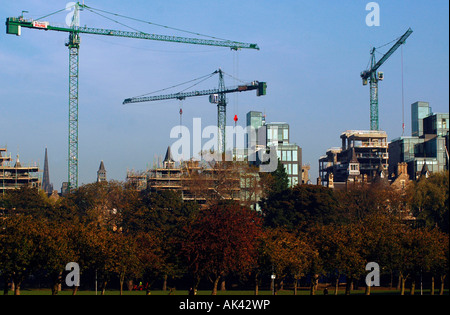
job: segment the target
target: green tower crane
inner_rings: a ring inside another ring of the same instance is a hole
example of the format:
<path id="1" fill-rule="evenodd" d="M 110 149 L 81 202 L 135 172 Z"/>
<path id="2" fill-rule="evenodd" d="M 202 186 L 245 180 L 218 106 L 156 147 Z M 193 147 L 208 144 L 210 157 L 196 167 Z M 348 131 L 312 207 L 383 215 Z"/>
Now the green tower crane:
<path id="1" fill-rule="evenodd" d="M 71 26 L 67 27 L 52 26 L 47 22 L 23 18 L 23 11 L 21 16 L 17 17 L 10 17 L 6 19 L 6 33 L 21 36 L 21 27 L 32 29 L 50 31 L 56 31 L 69 33 L 69 38 L 66 45 L 69 49 L 69 110 L 68 163 L 68 189 L 71 190 L 78 188 L 78 99 L 79 58 L 80 38 L 80 34 L 89 34 L 151 40 L 179 43 L 223 47 L 227 47 L 233 50 L 246 49 L 254 49 L 259 50 L 259 45 L 226 40 L 209 39 L 189 38 L 174 36 L 151 34 L 146 33 L 84 27 L 79 27 L 79 14 L 81 10 L 86 9 L 91 11 L 95 9 L 83 4 L 76 2 L 73 6 L 74 11 Z M 48 15 L 46 17 L 65 10 L 64 9 Z"/>
<path id="2" fill-rule="evenodd" d="M 360 75 L 363 81 L 364 87 L 369 81 L 370 87 L 370 130 L 377 131 L 379 130 L 378 92 L 378 82 L 384 80 L 384 74 L 381 72 L 377 72 L 381 65 L 385 63 L 390 56 L 403 44 L 404 44 L 413 31 L 409 28 L 405 34 L 401 36 L 398 40 L 382 58 L 377 62 L 376 61 L 375 52 L 376 54 L 376 48 L 371 49 L 371 54 L 370 69 L 363 71 Z"/>
<path id="3" fill-rule="evenodd" d="M 218 149 L 221 153 L 225 153 L 226 147 L 226 111 L 227 103 L 226 94 L 247 91 L 256 90 L 257 96 L 261 96 L 266 95 L 267 83 L 265 82 L 254 81 L 250 83 L 243 84 L 233 87 L 225 87 L 224 78 L 224 72 L 220 69 L 213 72 L 210 76 L 217 74 L 219 74 L 219 84 L 218 88 L 198 91 L 184 92 L 153 96 L 147 96 L 128 98 L 123 101 L 123 105 L 134 103 L 147 102 L 174 99 L 182 100 L 188 97 L 203 96 L 210 95 L 209 102 L 217 105 L 218 133 Z"/>

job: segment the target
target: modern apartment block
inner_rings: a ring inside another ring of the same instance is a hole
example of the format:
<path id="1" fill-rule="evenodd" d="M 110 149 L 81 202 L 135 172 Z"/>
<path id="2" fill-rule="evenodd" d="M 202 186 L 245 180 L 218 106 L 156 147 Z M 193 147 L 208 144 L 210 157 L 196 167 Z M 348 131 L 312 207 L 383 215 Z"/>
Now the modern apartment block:
<path id="1" fill-rule="evenodd" d="M 389 169 L 389 175 L 392 179 L 396 178 L 399 174 L 397 167 L 398 164 L 403 162 L 407 164 L 408 174 L 412 180 L 416 180 L 424 169 L 431 173 L 448 170 L 449 164 L 448 148 L 449 138 L 449 113 L 433 113 L 427 102 L 416 102 L 411 105 L 411 136 L 405 136 L 394 139 L 389 145 L 390 164 Z"/>
<path id="2" fill-rule="evenodd" d="M 247 148 L 259 150 L 268 148 L 269 147 L 276 147 L 277 152 L 277 156 L 285 168 L 289 179 L 289 186 L 292 187 L 302 183 L 302 149 L 296 144 L 290 142 L 290 131 L 289 124 L 282 122 L 276 122 L 266 123 L 265 116 L 260 112 L 252 111 L 247 113 L 247 127 L 251 126 L 254 130 L 256 135 L 256 139 L 247 140 Z"/>
<path id="3" fill-rule="evenodd" d="M 388 144 L 386 132 L 382 131 L 350 130 L 341 134 L 341 147 L 329 149 L 326 154 L 319 159 L 319 181 L 323 186 L 340 189 L 345 189 L 349 183 L 358 182 L 372 182 L 378 178 L 387 178 L 387 172 L 389 161 Z"/>

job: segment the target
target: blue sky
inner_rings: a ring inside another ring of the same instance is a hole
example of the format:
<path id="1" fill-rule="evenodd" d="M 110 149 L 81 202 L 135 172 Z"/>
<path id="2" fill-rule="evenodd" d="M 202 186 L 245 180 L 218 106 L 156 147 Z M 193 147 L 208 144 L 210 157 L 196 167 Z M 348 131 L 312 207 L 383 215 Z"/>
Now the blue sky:
<path id="1" fill-rule="evenodd" d="M 91 7 L 181 29 L 232 40 L 258 44 L 261 50 L 242 50 L 236 53 L 225 48 L 170 43 L 89 35 L 83 35 L 80 50 L 79 122 L 79 184 L 94 182 L 101 159 L 105 163 L 108 179 L 125 180 L 127 169 L 144 170 L 174 142 L 170 137 L 170 130 L 179 124 L 179 107 L 183 108 L 183 124 L 190 128 L 194 117 L 202 117 L 202 126 L 215 125 L 217 121 L 217 109 L 204 97 L 186 99 L 182 104 L 176 100 L 123 106 L 123 99 L 161 89 L 208 74 L 219 68 L 243 81 L 267 81 L 267 96 L 257 97 L 251 92 L 228 96 L 227 120 L 232 125 L 234 114 L 243 125 L 246 113 L 251 110 L 264 111 L 269 122 L 288 122 L 291 129 L 290 139 L 303 148 L 303 164 L 311 164 L 311 179 L 314 183 L 318 174 L 318 159 L 328 148 L 340 146 L 340 133 L 353 129 L 369 130 L 369 86 L 362 86 L 359 74 L 368 64 L 371 48 L 381 46 L 398 38 L 410 27 L 414 31 L 403 48 L 405 123 L 405 135 L 410 135 L 410 104 L 416 101 L 428 101 L 434 112 L 449 112 L 449 2 L 445 0 L 415 0 L 377 1 L 380 7 L 380 27 L 368 27 L 365 22 L 367 0 L 320 0 L 312 1 L 226 0 L 165 0 L 141 1 L 92 0 L 85 3 Z M 48 147 L 51 180 L 58 191 L 67 177 L 68 99 L 68 49 L 64 46 L 68 34 L 24 29 L 20 37 L 9 35 L 0 31 L 0 147 L 6 146 L 13 156 L 18 153 L 23 164 L 39 163 L 43 167 L 44 151 Z M 390 140 L 402 135 L 402 90 L 401 52 L 400 48 L 380 69 L 385 75 L 385 80 L 379 84 L 380 128 L 386 131 Z M 18 0 L 14 1 L 1 0 L 0 17 L 18 16 L 26 9 L 25 17 L 37 18 L 64 8 L 69 1 Z M 92 27 L 129 30 L 123 26 L 83 10 L 80 24 Z M 194 35 L 150 25 L 114 18 L 143 32 L 190 37 Z M 53 24 L 64 25 L 67 11 L 44 19 Z M 218 83 L 216 76 L 195 88 L 215 88 Z M 226 85 L 234 85 L 236 81 L 226 76 Z"/>

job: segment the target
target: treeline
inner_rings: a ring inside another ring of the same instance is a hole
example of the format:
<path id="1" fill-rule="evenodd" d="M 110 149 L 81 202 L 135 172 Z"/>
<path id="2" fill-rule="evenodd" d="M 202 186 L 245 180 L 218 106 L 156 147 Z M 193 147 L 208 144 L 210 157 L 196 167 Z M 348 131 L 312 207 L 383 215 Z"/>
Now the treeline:
<path id="1" fill-rule="evenodd" d="M 315 294 L 319 280 L 330 283 L 336 293 L 342 289 L 349 295 L 353 286 L 365 286 L 366 266 L 369 261 L 379 263 L 384 286 L 398 286 L 402 295 L 408 285 L 412 294 L 419 279 L 425 279 L 432 293 L 443 294 L 449 267 L 448 173 L 437 174 L 427 179 L 411 183 L 406 190 L 396 190 L 382 184 L 372 185 L 357 185 L 345 191 L 334 191 L 320 186 L 306 185 L 287 188 L 285 174 L 279 170 L 264 179 L 269 183 L 265 196 L 259 204 L 260 210 L 256 211 L 236 203 L 211 200 L 205 208 L 193 202 L 183 202 L 180 194 L 171 190 L 158 193 L 138 192 L 121 183 L 113 181 L 84 185 L 65 197 L 53 199 L 34 189 L 25 188 L 9 191 L 0 197 L 0 274 L 6 295 L 13 284 L 14 294 L 20 294 L 21 287 L 38 283 L 49 285 L 54 295 L 65 285 L 66 263 L 73 262 L 79 263 L 81 274 L 80 289 L 92 289 L 94 276 L 102 294 L 111 283 L 117 284 L 122 292 L 130 281 L 141 282 L 147 289 L 194 288 L 209 284 L 214 295 L 220 287 L 233 282 L 244 288 L 252 287 L 257 295 L 259 288 L 269 286 L 271 274 L 275 274 L 274 291 L 291 285 L 296 293 L 300 285 L 309 287 L 311 294 Z M 72 287 L 75 295 L 79 287 Z M 366 287 L 366 293 L 370 295 L 370 287 Z"/>

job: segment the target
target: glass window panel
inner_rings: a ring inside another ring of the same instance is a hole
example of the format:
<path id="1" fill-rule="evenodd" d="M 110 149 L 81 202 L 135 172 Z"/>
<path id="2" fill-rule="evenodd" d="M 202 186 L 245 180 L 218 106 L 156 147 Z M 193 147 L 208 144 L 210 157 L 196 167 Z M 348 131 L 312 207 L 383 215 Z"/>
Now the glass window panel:
<path id="1" fill-rule="evenodd" d="M 283 140 L 286 140 L 287 141 L 289 137 L 288 135 L 288 131 L 290 131 L 286 128 L 287 129 L 283 129 Z"/>
<path id="2" fill-rule="evenodd" d="M 298 160 L 298 155 L 297 150 L 293 150 L 295 151 L 292 151 L 292 161 L 297 162 Z"/>

